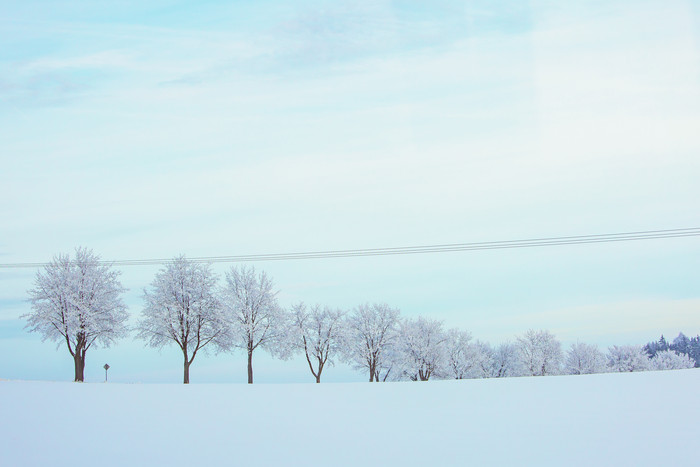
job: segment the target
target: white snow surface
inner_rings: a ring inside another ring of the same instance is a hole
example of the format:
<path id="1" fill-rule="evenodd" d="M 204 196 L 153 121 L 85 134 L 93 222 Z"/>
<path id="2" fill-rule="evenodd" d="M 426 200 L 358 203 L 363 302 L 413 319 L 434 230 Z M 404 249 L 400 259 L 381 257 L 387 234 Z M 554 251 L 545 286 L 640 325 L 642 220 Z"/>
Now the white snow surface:
<path id="1" fill-rule="evenodd" d="M 227 385 L 92 384 L 0 381 L 2 424 L 0 435 L 0 463 L 6 466 L 61 465 L 541 465 L 640 465 L 690 463 L 697 455 L 700 369 L 655 372 L 394 383 Z"/>

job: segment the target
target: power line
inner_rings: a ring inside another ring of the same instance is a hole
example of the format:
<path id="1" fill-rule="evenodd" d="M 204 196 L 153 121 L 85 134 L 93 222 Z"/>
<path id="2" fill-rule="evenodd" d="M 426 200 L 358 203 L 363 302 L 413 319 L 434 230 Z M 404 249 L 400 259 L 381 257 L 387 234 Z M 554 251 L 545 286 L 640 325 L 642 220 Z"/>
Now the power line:
<path id="1" fill-rule="evenodd" d="M 190 261 L 205 263 L 234 262 L 248 262 L 336 258 L 377 256 L 418 254 L 521 248 L 602 243 L 675 238 L 700 236 L 700 228 L 685 228 L 683 229 L 673 229 L 558 237 L 550 237 L 500 241 L 444 244 L 366 249 L 336 250 L 265 254 L 214 256 L 189 258 Z M 101 261 L 102 263 L 120 266 L 158 265 L 170 262 L 173 259 L 131 259 L 129 260 Z M 21 268 L 38 268 L 47 266 L 51 263 L 30 263 L 0 263 L 0 269 Z"/>

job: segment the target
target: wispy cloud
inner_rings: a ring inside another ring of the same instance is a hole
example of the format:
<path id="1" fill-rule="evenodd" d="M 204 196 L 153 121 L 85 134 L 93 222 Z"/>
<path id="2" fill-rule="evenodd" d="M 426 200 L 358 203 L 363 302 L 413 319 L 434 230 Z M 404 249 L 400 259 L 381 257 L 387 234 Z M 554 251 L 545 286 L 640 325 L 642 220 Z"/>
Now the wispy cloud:
<path id="1" fill-rule="evenodd" d="M 477 2 L 341 3 L 257 11 L 248 25 L 226 23 L 232 11 L 210 18 L 212 28 L 192 21 L 151 21 L 27 20 L 2 30 L 27 50 L 0 54 L 0 122 L 2 126 L 0 185 L 13 201 L 0 204 L 1 236 L 9 261 L 42 260 L 80 244 L 96 247 L 107 258 L 168 256 L 180 252 L 204 255 L 498 239 L 555 234 L 597 233 L 638 228 L 686 227 L 697 219 L 700 107 L 697 32 L 686 2 L 612 2 L 613 6 L 512 1 L 507 3 Z M 521 259 L 462 257 L 373 264 L 370 273 L 351 261 L 333 265 L 269 265 L 285 281 L 342 284 L 317 296 L 351 305 L 361 295 L 402 301 L 411 312 L 446 313 L 471 300 L 464 284 L 489 268 L 510 268 Z M 591 251 L 562 251 L 578 281 L 610 276 L 615 260 L 595 271 L 581 270 Z M 673 298 L 694 293 L 685 282 L 674 287 L 660 276 L 653 286 L 634 288 L 642 301 L 655 293 Z M 504 296 L 525 312 L 546 305 L 547 292 Z M 495 275 L 492 282 L 480 282 L 480 303 L 503 298 L 503 279 Z M 567 332 L 566 320 L 530 315 L 517 326 L 547 326 Z M 4 297 L 26 289 L 27 276 L 0 285 Z M 138 289 L 154 271 L 134 272 L 127 279 Z M 590 311 L 557 304 L 570 321 Z M 453 298 L 432 304 L 424 297 L 436 295 L 433 286 Z M 561 285 L 561 295 L 576 295 L 576 280 Z M 651 248 L 634 252 L 660 265 Z M 554 281 L 558 273 L 544 271 L 542 281 Z M 692 274 L 688 259 L 674 261 Z M 615 327 L 595 312 L 593 320 Z M 648 314 L 649 329 L 661 321 Z M 673 325 L 689 317 L 679 311 Z"/>

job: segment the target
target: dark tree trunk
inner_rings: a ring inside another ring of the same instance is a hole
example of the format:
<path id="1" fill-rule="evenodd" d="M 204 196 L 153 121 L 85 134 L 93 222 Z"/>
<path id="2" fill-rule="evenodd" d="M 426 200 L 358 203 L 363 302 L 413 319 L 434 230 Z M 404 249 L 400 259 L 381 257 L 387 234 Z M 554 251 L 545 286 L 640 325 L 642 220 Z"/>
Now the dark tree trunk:
<path id="1" fill-rule="evenodd" d="M 248 384 L 253 384 L 253 375 L 252 360 L 252 356 L 253 352 L 250 348 L 248 351 Z"/>
<path id="2" fill-rule="evenodd" d="M 189 369 L 192 362 L 194 358 L 190 359 L 188 353 L 187 344 L 185 341 L 185 345 L 181 345 L 184 361 L 183 368 L 184 369 L 183 376 L 183 384 L 189 384 Z"/>
<path id="3" fill-rule="evenodd" d="M 321 381 L 321 375 L 324 367 L 324 363 L 326 363 L 319 358 L 318 370 L 316 374 L 314 375 L 316 378 L 316 383 L 320 383 Z"/>
<path id="4" fill-rule="evenodd" d="M 75 377 L 74 382 L 84 382 L 84 376 L 85 356 L 84 352 L 77 350 L 74 355 L 74 365 Z"/>

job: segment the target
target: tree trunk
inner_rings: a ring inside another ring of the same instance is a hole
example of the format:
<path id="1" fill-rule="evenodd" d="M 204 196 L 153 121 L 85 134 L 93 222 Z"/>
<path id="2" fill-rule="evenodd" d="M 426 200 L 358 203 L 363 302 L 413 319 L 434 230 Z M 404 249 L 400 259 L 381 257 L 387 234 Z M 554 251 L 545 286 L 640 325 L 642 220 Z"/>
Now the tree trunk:
<path id="1" fill-rule="evenodd" d="M 322 371 L 323 371 L 324 365 L 325 362 L 321 361 L 320 357 L 319 360 L 319 364 L 317 373 L 314 375 L 316 378 L 316 383 L 320 383 Z"/>
<path id="2" fill-rule="evenodd" d="M 183 383 L 185 384 L 189 384 L 189 374 L 190 362 L 185 357 L 184 364 L 184 372 Z"/>
<path id="3" fill-rule="evenodd" d="M 248 384 L 253 384 L 253 375 L 252 360 L 252 356 L 253 352 L 249 348 L 248 353 Z"/>
<path id="4" fill-rule="evenodd" d="M 74 382 L 84 382 L 84 373 L 85 357 L 84 353 L 77 349 L 74 355 L 74 365 L 75 377 Z"/>

